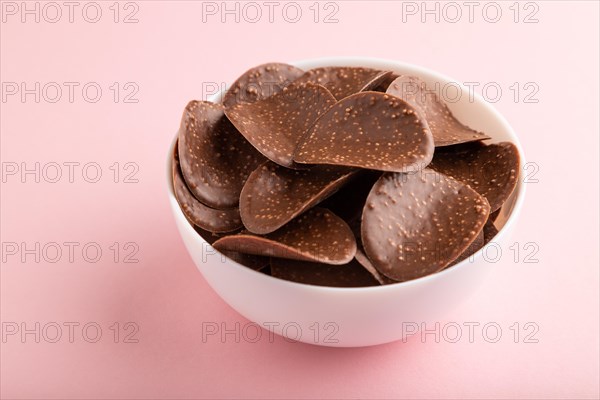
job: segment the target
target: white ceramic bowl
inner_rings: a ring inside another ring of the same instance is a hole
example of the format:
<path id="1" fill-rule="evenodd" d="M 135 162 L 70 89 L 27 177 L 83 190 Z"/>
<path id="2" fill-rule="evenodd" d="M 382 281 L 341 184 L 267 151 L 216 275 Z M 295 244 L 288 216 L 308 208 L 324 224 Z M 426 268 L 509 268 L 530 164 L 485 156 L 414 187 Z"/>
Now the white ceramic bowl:
<path id="1" fill-rule="evenodd" d="M 352 288 L 335 288 L 315 286 L 285 281 L 254 271 L 220 255 L 188 223 L 173 194 L 169 159 L 167 171 L 167 185 L 171 207 L 181 236 L 194 262 L 212 288 L 232 307 L 249 320 L 288 339 L 325 346 L 352 347 L 375 345 L 400 340 L 413 333 L 415 327 L 424 323 L 430 327 L 472 293 L 496 263 L 490 262 L 496 250 L 489 248 L 488 258 L 482 255 L 489 246 L 504 246 L 519 214 L 525 194 L 521 170 L 517 187 L 503 208 L 496 224 L 500 231 L 493 242 L 473 257 L 441 272 L 411 281 L 378 287 Z M 470 98 L 466 87 L 462 87 L 461 99 L 448 105 L 459 120 L 473 128 L 484 132 L 493 137 L 491 142 L 511 141 L 518 147 L 521 155 L 521 165 L 525 164 L 522 149 L 516 135 L 503 116 L 477 94 Z M 421 77 L 432 88 L 437 82 L 448 89 L 459 86 L 455 81 L 443 75 L 424 68 L 396 61 L 354 57 L 350 58 L 328 58 L 299 61 L 292 64 L 304 69 L 325 66 L 364 66 Z M 241 340 L 256 340 L 256 326 L 241 325 Z"/>

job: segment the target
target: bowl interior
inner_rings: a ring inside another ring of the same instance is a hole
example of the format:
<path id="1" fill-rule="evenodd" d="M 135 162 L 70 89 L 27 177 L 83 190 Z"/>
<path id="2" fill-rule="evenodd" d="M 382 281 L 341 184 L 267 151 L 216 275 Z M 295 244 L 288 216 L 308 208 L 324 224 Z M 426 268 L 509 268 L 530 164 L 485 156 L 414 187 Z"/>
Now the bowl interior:
<path id="1" fill-rule="evenodd" d="M 446 76 L 422 67 L 395 61 L 356 57 L 338 57 L 334 58 L 323 58 L 298 61 L 289 63 L 305 70 L 325 66 L 360 66 L 392 71 L 397 74 L 417 76 L 426 82 L 427 86 L 442 96 L 455 116 L 463 123 L 474 129 L 484 132 L 491 137 L 486 143 L 494 143 L 504 141 L 509 141 L 515 144 L 519 151 L 521 159 L 521 166 L 525 165 L 524 153 L 517 136 L 506 120 L 495 108 L 476 93 L 470 93 L 466 87 Z M 321 291 L 366 291 L 389 290 L 394 287 L 413 285 L 421 281 L 435 279 L 442 279 L 443 275 L 464 267 L 469 261 L 468 259 L 440 272 L 410 281 L 389 285 L 359 288 L 339 288 L 315 286 L 280 280 L 245 267 L 230 259 L 226 262 L 236 268 L 242 269 L 241 274 L 256 274 L 267 280 L 276 280 L 281 285 L 301 286 Z M 523 170 L 521 167 L 516 188 L 503 206 L 495 224 L 499 231 L 495 239 L 499 241 L 507 229 L 517 218 L 524 199 L 525 189 L 522 183 Z M 173 191 L 171 171 L 171 157 L 175 139 L 170 150 L 167 165 L 167 175 L 169 195 L 172 207 L 175 211 L 175 218 L 185 223 L 188 233 L 196 235 L 198 239 L 198 245 L 217 253 L 194 229 L 187 221 L 176 200 Z M 219 102 L 225 92 L 219 92 L 210 97 L 209 101 Z M 483 252 L 478 251 L 471 262 L 476 262 Z"/>

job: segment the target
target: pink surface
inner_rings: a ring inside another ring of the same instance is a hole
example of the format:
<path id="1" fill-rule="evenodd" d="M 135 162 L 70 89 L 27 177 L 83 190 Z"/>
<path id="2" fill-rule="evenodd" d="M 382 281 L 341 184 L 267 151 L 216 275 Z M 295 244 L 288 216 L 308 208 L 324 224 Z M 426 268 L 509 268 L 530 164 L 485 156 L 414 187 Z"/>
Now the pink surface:
<path id="1" fill-rule="evenodd" d="M 439 3 L 439 23 L 433 14 L 422 14 L 422 2 L 321 2 L 316 24 L 313 2 L 279 2 L 269 23 L 268 7 L 259 1 L 263 19 L 252 24 L 257 9 L 240 2 L 240 23 L 231 14 L 221 23 L 221 2 L 187 2 L 139 1 L 120 5 L 116 24 L 113 2 L 97 2 L 102 14 L 97 24 L 85 21 L 96 17 L 94 7 L 79 2 L 70 23 L 68 6 L 61 5 L 62 18 L 54 24 L 56 9 L 39 2 L 40 21 L 22 11 L 22 2 L 2 2 L 1 51 L 2 266 L 1 271 L 1 398 L 347 398 L 599 398 L 598 115 L 598 2 L 540 2 L 520 4 L 517 23 L 513 2 L 496 2 L 503 15 L 493 24 L 496 6 L 478 2 L 469 21 L 469 6 L 457 2 L 462 18 L 453 24 L 457 7 Z M 185 251 L 168 208 L 164 174 L 166 154 L 187 100 L 206 98 L 205 87 L 230 81 L 250 66 L 265 62 L 342 55 L 356 55 L 394 59 L 426 66 L 464 82 L 476 82 L 495 101 L 497 86 L 503 91 L 496 104 L 520 136 L 535 182 L 528 183 L 526 202 L 510 248 L 505 248 L 492 276 L 469 302 L 440 322 L 438 342 L 433 333 L 397 343 L 363 349 L 332 349 L 294 343 L 264 333 L 255 344 L 246 339 L 255 332 L 209 288 Z M 240 341 L 233 334 L 204 336 L 208 325 L 234 330 L 239 323 Z M 10 94 L 23 82 L 30 90 L 40 81 L 39 103 L 33 95 Z M 22 167 L 33 168 L 40 167 L 39 184 L 34 173 L 21 176 Z M 124 102 L 124 96 L 138 88 L 137 103 Z M 462 327 L 462 337 L 453 344 L 455 323 Z M 94 85 L 103 89 L 100 99 L 93 104 Z M 298 23 L 287 22 L 295 19 L 295 3 L 303 13 Z M 325 16 L 335 11 L 335 23 L 323 23 Z M 76 82 L 72 102 L 66 82 Z M 102 250 L 100 261 L 92 262 L 95 247 Z M 69 180 L 69 162 L 80 163 Z M 135 248 L 137 263 L 124 262 Z M 133 11 L 138 23 L 122 23 Z M 77 242 L 72 261 L 67 242 Z M 466 325 L 478 322 L 471 339 Z M 54 103 L 57 85 L 62 88 L 62 98 Z M 96 166 L 103 173 L 98 183 L 94 181 Z M 54 184 L 56 169 L 57 163 L 63 176 Z M 89 81 L 88 99 L 80 89 Z M 68 323 L 77 324 L 70 339 Z M 492 343 L 498 326 L 503 335 Z M 93 343 L 98 325 L 103 334 Z M 87 261 L 81 254 L 87 243 Z M 57 324 L 63 335 L 56 339 Z M 25 3 L 32 10 L 37 2 Z"/>

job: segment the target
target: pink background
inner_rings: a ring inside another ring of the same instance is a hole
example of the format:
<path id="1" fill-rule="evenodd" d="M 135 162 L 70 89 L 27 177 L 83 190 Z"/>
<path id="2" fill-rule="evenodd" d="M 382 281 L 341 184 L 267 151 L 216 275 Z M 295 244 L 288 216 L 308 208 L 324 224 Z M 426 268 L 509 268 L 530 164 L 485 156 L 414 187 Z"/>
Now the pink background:
<path id="1" fill-rule="evenodd" d="M 6 14 L 1 29 L 1 82 L 33 83 L 97 82 L 104 91 L 98 103 L 87 103 L 76 89 L 73 103 L 68 102 L 66 89 L 57 103 L 10 95 L 1 102 L 1 157 L 3 163 L 33 163 L 98 162 L 103 174 L 98 184 L 84 181 L 78 168 L 72 184 L 65 175 L 56 183 L 9 175 L 2 184 L 1 242 L 25 243 L 29 247 L 55 242 L 97 242 L 104 252 L 99 263 L 86 262 L 77 251 L 73 263 L 65 253 L 56 264 L 7 254 L 1 269 L 1 318 L 5 337 L 1 345 L 1 398 L 206 398 L 264 397 L 489 398 L 599 398 L 598 115 L 598 2 L 537 2 L 537 23 L 514 23 L 511 2 L 500 2 L 503 14 L 499 23 L 485 22 L 479 5 L 470 24 L 465 6 L 461 22 L 421 22 L 419 14 L 402 19 L 403 2 L 338 2 L 337 23 L 323 24 L 323 2 L 319 23 L 314 23 L 310 2 L 299 2 L 304 15 L 296 25 L 285 21 L 277 8 L 274 22 L 235 23 L 231 15 L 225 24 L 216 15 L 202 22 L 202 2 L 139 1 L 136 24 L 113 23 L 112 2 L 100 2 L 103 13 L 99 23 L 88 23 L 81 17 L 82 2 L 70 24 L 65 13 L 57 24 Z M 488 343 L 477 330 L 472 344 L 465 337 L 457 343 L 414 336 L 407 342 L 360 349 L 332 349 L 288 342 L 278 337 L 271 342 L 265 332 L 257 344 L 214 336 L 202 341 L 202 322 L 225 323 L 228 328 L 247 323 L 209 288 L 185 251 L 168 207 L 164 175 L 166 154 L 188 99 L 203 99 L 202 82 L 230 82 L 248 67 L 261 63 L 340 55 L 359 55 L 400 60 L 435 69 L 461 82 L 497 83 L 504 91 L 496 105 L 519 135 L 529 161 L 539 166 L 538 183 L 529 183 L 525 206 L 513 239 L 521 250 L 515 263 L 513 251 L 507 248 L 493 275 L 469 301 L 440 323 L 497 322 L 504 334 L 497 343 Z M 79 322 L 71 344 L 66 327 L 57 343 L 31 335 L 6 335 L 11 322 L 31 328 L 36 324 Z M 110 88 L 113 82 L 138 84 L 137 103 L 114 102 Z M 113 183 L 113 162 L 138 164 L 137 183 Z M 123 263 L 123 249 L 116 263 L 108 246 L 136 242 L 138 263 Z M 98 343 L 89 343 L 81 336 L 82 325 L 96 322 L 104 331 Z M 529 321 L 539 328 L 534 343 L 525 343 L 523 325 Z M 124 324 L 137 323 L 136 343 L 124 343 Z M 526 82 L 537 84 L 536 103 L 523 102 Z M 537 263 L 523 262 L 534 247 L 523 248 L 529 241 L 538 246 Z M 121 336 L 116 344 L 109 326 L 119 321 Z M 523 91 L 516 102 L 509 87 L 517 81 Z M 516 344 L 510 327 L 518 321 L 521 335 Z M 521 7 L 519 19 L 536 10 Z"/>

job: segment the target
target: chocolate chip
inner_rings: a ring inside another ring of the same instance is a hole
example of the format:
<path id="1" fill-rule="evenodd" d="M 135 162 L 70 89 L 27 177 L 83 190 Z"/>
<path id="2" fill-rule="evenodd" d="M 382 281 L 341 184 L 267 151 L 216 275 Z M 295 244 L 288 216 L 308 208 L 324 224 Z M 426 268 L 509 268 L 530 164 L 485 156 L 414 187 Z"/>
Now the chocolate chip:
<path id="1" fill-rule="evenodd" d="M 436 147 L 444 146 L 478 140 L 489 139 L 484 133 L 473 130 L 456 119 L 447 106 L 439 97 L 436 93 L 427 88 L 424 81 L 416 77 L 408 76 L 400 76 L 390 84 L 385 93 L 395 96 L 404 100 L 412 106 L 418 109 L 425 118 L 433 135 L 434 141 Z"/>
<path id="2" fill-rule="evenodd" d="M 508 198 L 516 186 L 520 164 L 519 154 L 515 145 L 507 142 L 481 146 L 468 151 L 446 152 L 436 153 L 430 167 L 431 168 L 467 184 L 479 193 L 487 198 L 492 212 L 497 211 Z"/>
<path id="3" fill-rule="evenodd" d="M 255 235 L 249 232 L 243 232 L 239 234 L 224 237 L 216 241 L 213 245 L 218 251 L 235 251 L 243 253 L 332 264 L 338 265 L 347 263 L 353 258 L 356 251 L 356 243 L 353 235 L 347 224 L 328 210 L 320 208 L 313 208 L 290 222 L 275 232 L 262 236 Z"/>
<path id="4" fill-rule="evenodd" d="M 350 95 L 363 91 L 372 90 L 392 74 L 390 71 L 383 71 L 370 68 L 356 67 L 323 67 L 309 70 L 297 79 L 296 83 L 304 83 L 308 82 L 323 85 L 330 91 L 337 100 L 342 99 Z"/>
<path id="5" fill-rule="evenodd" d="M 483 230 L 484 238 L 484 245 L 487 245 L 499 232 L 498 230 L 491 219 L 488 219 L 488 220 L 484 226 Z"/>
<path id="6" fill-rule="evenodd" d="M 225 94 L 223 100 L 224 107 L 230 107 L 236 104 L 245 103 L 252 103 L 280 92 L 283 88 L 302 75 L 304 71 L 296 67 L 287 64 L 279 63 L 267 63 L 253 68 L 247 71 L 235 81 Z"/>
<path id="7" fill-rule="evenodd" d="M 367 199 L 362 218 L 362 240 L 366 254 L 379 272 L 394 280 L 403 281 L 418 278 L 441 270 L 465 251 L 470 244 L 477 238 L 489 215 L 489 205 L 485 199 L 471 188 L 454 179 L 426 168 L 418 173 L 405 174 L 397 173 L 386 173 L 377 181 Z"/>
<path id="8" fill-rule="evenodd" d="M 258 271 L 262 271 L 270 265 L 270 258 L 256 255 L 240 253 L 233 251 L 221 251 L 221 261 L 224 261 L 226 257 L 244 266 Z M 199 235 L 211 245 L 219 239 L 226 236 L 226 235 L 210 232 L 199 227 L 195 226 L 194 228 Z"/>
<path id="9" fill-rule="evenodd" d="M 355 260 L 366 270 L 382 285 L 395 283 L 397 282 L 383 275 L 375 268 L 362 249 L 357 249 L 355 256 Z"/>
<path id="10" fill-rule="evenodd" d="M 269 161 L 256 169 L 249 177 L 241 192 L 240 203 L 241 217 L 245 227 L 251 232 L 258 234 L 265 234 L 275 231 L 297 216 L 320 202 L 335 192 L 351 178 L 357 171 L 346 167 L 326 166 L 321 166 L 306 170 L 294 170 L 282 167 Z"/>
<path id="11" fill-rule="evenodd" d="M 380 283 L 364 268 L 354 259 L 344 265 L 332 265 L 305 261 L 291 260 L 273 258 L 271 261 L 271 272 L 272 276 L 282 279 L 295 282 L 319 286 L 340 287 L 355 287 L 376 286 Z"/>
<path id="12" fill-rule="evenodd" d="M 387 171 L 396 171 L 417 170 L 426 166 L 432 159 L 434 150 L 433 139 L 426 123 L 411 106 L 402 100 L 389 95 L 377 92 L 362 92 L 345 98 L 338 102 L 317 121 L 308 132 L 298 146 L 293 160 L 299 163 L 341 165 Z"/>
<path id="13" fill-rule="evenodd" d="M 194 230 L 207 242 L 212 245 L 215 241 L 227 235 L 211 232 L 201 228 L 197 226 L 194 226 Z"/>
<path id="14" fill-rule="evenodd" d="M 499 209 L 491 213 L 489 218 L 492 222 L 496 221 L 501 211 L 501 208 L 499 208 Z"/>
<path id="15" fill-rule="evenodd" d="M 385 93 L 388 88 L 392 82 L 400 76 L 401 75 L 399 75 L 395 73 L 390 73 L 392 74 L 389 74 L 374 88 L 372 90 Z"/>
<path id="16" fill-rule="evenodd" d="M 179 155 L 182 173 L 185 181 L 190 191 L 199 201 L 212 208 L 225 209 L 236 207 L 239 202 L 239 195 L 248 175 L 259 165 L 265 161 L 261 154 L 254 149 L 225 117 L 222 105 L 198 101 L 191 101 L 187 106 L 184 112 L 178 136 L 179 140 Z"/>
<path id="17" fill-rule="evenodd" d="M 446 268 L 453 266 L 464 260 L 469 258 L 482 248 L 485 244 L 484 239 L 484 235 L 485 225 L 483 230 L 479 233 L 476 238 L 458 258 L 450 263 Z"/>
<path id="18" fill-rule="evenodd" d="M 227 116 L 252 145 L 273 162 L 286 167 L 293 167 L 293 154 L 300 139 L 319 116 L 326 112 L 335 102 L 333 96 L 323 86 L 307 83 L 309 84 L 292 84 L 280 92 L 268 98 L 249 104 L 238 104 L 226 109 Z"/>
<path id="19" fill-rule="evenodd" d="M 394 74 L 390 71 L 380 71 L 380 73 L 376 75 L 360 89 L 361 93 L 363 91 L 376 91 L 376 88 L 383 84 L 388 79 Z"/>
<path id="20" fill-rule="evenodd" d="M 191 223 L 208 231 L 213 232 L 232 232 L 242 227 L 242 223 L 239 210 L 236 208 L 225 210 L 220 210 L 209 207 L 198 201 L 191 193 L 185 183 L 181 173 L 177 151 L 177 144 L 176 144 L 172 162 L 173 178 L 173 185 L 175 196 L 184 214 Z"/>
<path id="21" fill-rule="evenodd" d="M 233 251 L 224 251 L 223 254 L 237 263 L 254 270 L 259 271 L 269 266 L 270 258 L 257 255 L 247 254 L 242 253 Z"/>

